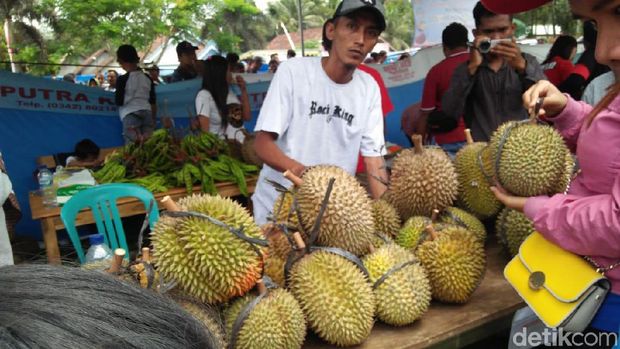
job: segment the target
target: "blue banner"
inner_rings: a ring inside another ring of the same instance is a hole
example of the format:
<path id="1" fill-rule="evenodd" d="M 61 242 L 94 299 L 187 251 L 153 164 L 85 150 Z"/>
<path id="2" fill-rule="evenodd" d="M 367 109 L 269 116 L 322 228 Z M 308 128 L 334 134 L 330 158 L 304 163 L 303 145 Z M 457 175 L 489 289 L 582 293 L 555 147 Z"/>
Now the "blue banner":
<path id="1" fill-rule="evenodd" d="M 102 148 L 122 145 L 122 127 L 114 101 L 113 93 L 90 87 L 0 71 L 0 145 L 0 150 L 3 154 L 12 183 L 23 211 L 23 217 L 17 227 L 18 234 L 40 238 L 40 223 L 32 220 L 28 200 L 29 191 L 37 190 L 35 174 L 37 157 L 73 151 L 75 143 L 88 137 Z M 385 71 L 378 69 L 384 74 L 389 87 L 389 94 L 396 109 L 386 117 L 386 140 L 406 147 L 410 144 L 400 129 L 400 115 L 407 106 L 420 100 L 423 81 L 403 81 L 403 69 L 411 69 L 401 63 L 392 67 L 385 65 Z M 173 84 L 157 86 L 157 97 L 160 116 L 172 116 L 177 127 L 188 127 L 188 115 L 195 115 L 194 99 L 200 87 L 200 79 Z M 245 74 L 253 118 L 244 125 L 249 130 L 253 130 L 258 112 L 269 87 L 270 74 L 249 75 Z M 391 76 L 395 77 L 393 82 L 388 82 Z"/>

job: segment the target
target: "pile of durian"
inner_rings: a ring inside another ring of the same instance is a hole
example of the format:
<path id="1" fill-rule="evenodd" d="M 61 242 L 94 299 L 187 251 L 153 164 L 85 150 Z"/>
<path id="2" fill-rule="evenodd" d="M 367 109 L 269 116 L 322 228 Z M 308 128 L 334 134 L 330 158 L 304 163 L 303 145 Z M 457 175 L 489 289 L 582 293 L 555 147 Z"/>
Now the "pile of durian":
<path id="1" fill-rule="evenodd" d="M 459 152 L 453 162 L 440 148 L 423 146 L 419 138 L 414 138 L 414 148 L 402 151 L 395 159 L 387 192 L 381 200 L 371 200 L 366 189 L 355 178 L 337 166 L 319 165 L 310 167 L 299 177 L 286 173 L 292 184 L 289 188 L 279 187 L 280 197 L 275 201 L 269 225 L 258 227 L 246 209 L 230 199 L 206 195 L 193 195 L 174 203 L 169 200 L 165 203 L 167 210 L 151 233 L 152 261 L 161 279 L 177 286 L 170 292 L 213 331 L 220 334 L 227 348 L 301 348 L 308 329 L 328 343 L 339 346 L 352 346 L 365 342 L 377 320 L 392 326 L 404 326 L 424 319 L 432 301 L 459 304 L 466 303 L 474 294 L 485 274 L 487 232 L 485 226 L 494 226 L 499 240 L 511 254 L 517 253 L 520 244 L 533 230 L 532 224 L 522 214 L 502 207 L 489 189 L 497 178 L 503 187 L 518 195 L 546 195 L 562 191 L 570 178 L 573 160 L 558 134 L 546 126 L 515 123 L 501 126 L 488 144 L 472 141 Z"/>

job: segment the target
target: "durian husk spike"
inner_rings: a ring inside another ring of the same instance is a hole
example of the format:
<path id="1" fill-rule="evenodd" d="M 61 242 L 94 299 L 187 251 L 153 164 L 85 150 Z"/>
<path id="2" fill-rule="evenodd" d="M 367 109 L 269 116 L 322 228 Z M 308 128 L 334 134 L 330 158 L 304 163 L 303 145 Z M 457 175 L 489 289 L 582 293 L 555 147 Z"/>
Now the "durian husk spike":
<path id="1" fill-rule="evenodd" d="M 118 248 L 114 250 L 114 255 L 112 259 L 110 268 L 108 270 L 109 273 L 119 273 L 122 263 L 123 259 L 125 256 L 126 252 L 123 248 Z"/>
<path id="2" fill-rule="evenodd" d="M 148 247 L 143 247 L 142 250 L 142 261 L 145 262 L 150 262 L 150 248 Z"/>
<path id="3" fill-rule="evenodd" d="M 440 211 L 437 209 L 433 209 L 431 217 L 431 220 L 433 224 L 437 222 L 439 215 Z"/>
<path id="4" fill-rule="evenodd" d="M 467 144 L 473 144 L 474 142 L 473 138 L 471 134 L 471 131 L 468 127 L 466 130 L 465 128 L 465 133 Z"/>
<path id="5" fill-rule="evenodd" d="M 166 195 L 161 201 L 162 204 L 166 210 L 171 211 L 179 211 L 180 209 L 176 203 L 170 196 Z"/>
<path id="6" fill-rule="evenodd" d="M 415 154 L 421 154 L 424 152 L 424 148 L 422 142 L 422 136 L 418 134 L 415 134 L 411 136 L 412 141 L 414 145 L 414 150 Z"/>
<path id="7" fill-rule="evenodd" d="M 426 232 L 430 235 L 430 240 L 433 241 L 437 239 L 438 238 L 438 234 L 433 225 L 434 224 L 430 224 L 425 227 Z"/>
<path id="8" fill-rule="evenodd" d="M 295 250 L 302 250 L 306 248 L 305 243 L 300 233 L 298 232 L 296 232 L 292 234 L 292 236 L 296 246 Z"/>
<path id="9" fill-rule="evenodd" d="M 292 171 L 288 170 L 286 170 L 283 174 L 284 177 L 291 181 L 294 185 L 298 187 L 302 185 L 303 184 L 303 180 L 299 177 L 295 175 Z"/>
<path id="10" fill-rule="evenodd" d="M 373 244 L 371 242 L 369 245 L 369 249 L 367 250 L 369 250 L 368 254 L 370 254 L 374 253 L 376 249 L 375 248 Z"/>

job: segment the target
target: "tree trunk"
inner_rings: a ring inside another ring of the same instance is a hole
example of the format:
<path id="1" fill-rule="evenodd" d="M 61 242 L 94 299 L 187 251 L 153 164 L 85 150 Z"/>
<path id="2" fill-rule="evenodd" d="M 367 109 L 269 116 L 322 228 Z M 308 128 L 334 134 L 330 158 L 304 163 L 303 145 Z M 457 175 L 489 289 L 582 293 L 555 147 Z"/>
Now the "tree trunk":
<path id="1" fill-rule="evenodd" d="M 13 47 L 11 45 L 11 20 L 10 16 L 9 16 L 5 18 L 4 28 L 6 44 L 7 44 L 7 49 L 12 72 L 15 73 L 19 72 L 18 66 L 14 63 Z"/>

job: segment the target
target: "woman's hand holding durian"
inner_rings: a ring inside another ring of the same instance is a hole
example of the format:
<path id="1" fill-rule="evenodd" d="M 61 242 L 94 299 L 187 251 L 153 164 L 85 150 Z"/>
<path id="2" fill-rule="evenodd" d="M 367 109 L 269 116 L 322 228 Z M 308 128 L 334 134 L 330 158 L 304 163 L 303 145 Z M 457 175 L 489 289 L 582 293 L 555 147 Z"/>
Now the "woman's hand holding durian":
<path id="1" fill-rule="evenodd" d="M 542 104 L 539 110 L 538 117 L 550 119 L 562 112 L 568 101 L 568 97 L 561 92 L 551 83 L 545 80 L 541 80 L 529 88 L 523 95 L 523 103 L 530 116 L 536 107 L 536 103 L 542 98 Z M 523 212 L 527 197 L 514 196 L 503 188 L 498 184 L 490 187 L 496 198 L 506 206 L 513 209 Z"/>
<path id="2" fill-rule="evenodd" d="M 536 106 L 536 104 L 539 98 L 544 98 L 537 117 L 552 118 L 562 112 L 568 101 L 568 97 L 557 89 L 557 87 L 550 82 L 545 80 L 540 80 L 529 88 L 523 95 L 523 101 L 524 107 L 528 110 L 528 114 L 531 115 Z"/>

